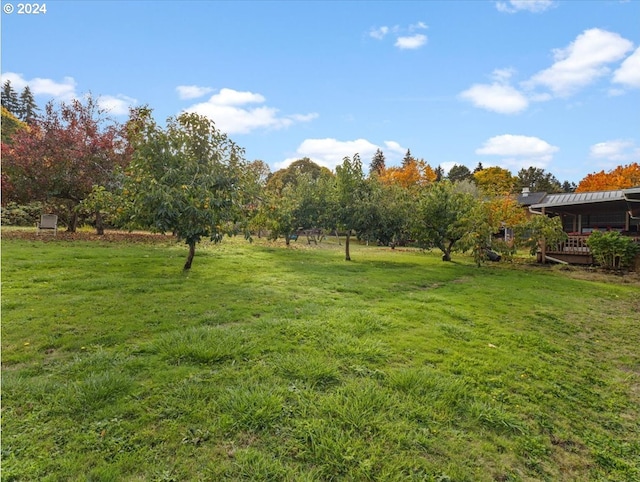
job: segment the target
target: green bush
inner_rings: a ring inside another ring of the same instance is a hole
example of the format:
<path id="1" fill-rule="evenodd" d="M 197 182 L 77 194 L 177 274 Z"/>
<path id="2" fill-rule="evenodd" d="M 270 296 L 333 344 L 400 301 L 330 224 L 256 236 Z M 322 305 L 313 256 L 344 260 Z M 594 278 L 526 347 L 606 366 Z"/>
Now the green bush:
<path id="1" fill-rule="evenodd" d="M 34 226 L 39 220 L 44 208 L 43 204 L 39 202 L 35 202 L 24 205 L 20 205 L 11 201 L 6 206 L 2 206 L 0 213 L 2 225 L 21 226 Z"/>
<path id="2" fill-rule="evenodd" d="M 617 232 L 604 232 L 596 231 L 589 236 L 587 243 L 591 251 L 595 261 L 603 267 L 611 269 L 617 269 L 629 267 L 631 266 L 636 255 L 640 253 L 640 244 L 630 237 L 626 237 Z"/>

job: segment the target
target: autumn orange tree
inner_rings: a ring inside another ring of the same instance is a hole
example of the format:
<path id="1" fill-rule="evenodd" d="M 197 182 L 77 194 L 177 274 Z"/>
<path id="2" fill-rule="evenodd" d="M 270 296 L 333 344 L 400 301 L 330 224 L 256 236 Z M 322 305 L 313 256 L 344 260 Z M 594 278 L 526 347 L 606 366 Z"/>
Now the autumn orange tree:
<path id="1" fill-rule="evenodd" d="M 379 181 L 384 185 L 398 185 L 405 188 L 409 188 L 419 186 L 426 186 L 436 181 L 437 175 L 434 169 L 427 163 L 423 160 L 418 160 L 411 158 L 401 166 L 385 168 L 382 168 L 378 177 Z"/>
<path id="2" fill-rule="evenodd" d="M 619 166 L 607 172 L 603 170 L 596 173 L 588 174 L 578 185 L 575 192 L 586 192 L 610 190 L 623 189 L 640 186 L 640 164 L 636 163 L 630 163 L 632 164 Z"/>

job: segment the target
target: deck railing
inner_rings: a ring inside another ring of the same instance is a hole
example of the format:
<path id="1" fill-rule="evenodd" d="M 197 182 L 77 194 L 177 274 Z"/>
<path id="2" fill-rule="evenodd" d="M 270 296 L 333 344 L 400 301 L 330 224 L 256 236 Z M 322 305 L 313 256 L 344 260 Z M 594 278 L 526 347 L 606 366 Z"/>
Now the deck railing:
<path id="1" fill-rule="evenodd" d="M 587 243 L 588 236 L 584 235 L 570 235 L 566 240 L 555 245 L 548 245 L 546 251 L 548 253 L 557 253 L 581 255 L 590 255 L 591 253 Z"/>
<path id="2" fill-rule="evenodd" d="M 590 255 L 591 252 L 586 241 L 589 239 L 589 235 L 569 235 L 567 239 L 564 241 L 554 245 L 547 245 L 546 253 L 559 253 L 583 255 Z M 631 237 L 636 243 L 640 243 L 640 237 L 636 236 Z"/>

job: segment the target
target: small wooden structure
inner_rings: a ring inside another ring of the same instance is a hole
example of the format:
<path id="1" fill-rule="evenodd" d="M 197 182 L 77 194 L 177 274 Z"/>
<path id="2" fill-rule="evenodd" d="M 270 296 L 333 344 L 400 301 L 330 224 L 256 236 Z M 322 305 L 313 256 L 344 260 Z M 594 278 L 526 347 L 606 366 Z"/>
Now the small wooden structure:
<path id="1" fill-rule="evenodd" d="M 550 194 L 545 196 L 539 202 L 529 206 L 529 211 L 534 214 L 560 217 L 565 231 L 568 235 L 568 240 L 557 245 L 545 245 L 538 257 L 539 261 L 543 263 L 549 261 L 573 264 L 593 264 L 594 261 L 587 243 L 588 236 L 595 231 L 617 231 L 625 235 L 631 236 L 640 241 L 640 187 L 630 189 L 577 193 Z"/>

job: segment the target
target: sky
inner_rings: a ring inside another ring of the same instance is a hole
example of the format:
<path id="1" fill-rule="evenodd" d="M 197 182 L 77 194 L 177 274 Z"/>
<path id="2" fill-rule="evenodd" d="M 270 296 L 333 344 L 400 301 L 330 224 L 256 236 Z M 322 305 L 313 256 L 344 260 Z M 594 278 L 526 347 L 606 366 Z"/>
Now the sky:
<path id="1" fill-rule="evenodd" d="M 504 167 L 516 175 L 521 168 L 540 167 L 563 181 L 578 182 L 588 174 L 640 161 L 640 0 L 619 0 L 327 1 L 243 1 L 93 0 L 32 2 L 31 14 L 16 1 L 1 1 L 1 81 L 9 80 L 18 93 L 28 84 L 39 106 L 93 95 L 117 122 L 125 123 L 130 106 L 150 106 L 158 123 L 186 111 L 206 115 L 237 144 L 244 148 L 247 161 L 264 160 L 273 172 L 304 156 L 332 170 L 346 156 L 359 154 L 366 169 L 378 148 L 384 153 L 387 166 L 398 165 L 409 149 L 413 157 L 448 170 L 452 165 Z"/>

